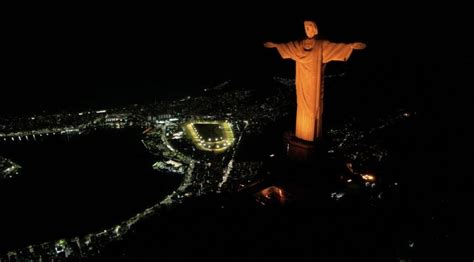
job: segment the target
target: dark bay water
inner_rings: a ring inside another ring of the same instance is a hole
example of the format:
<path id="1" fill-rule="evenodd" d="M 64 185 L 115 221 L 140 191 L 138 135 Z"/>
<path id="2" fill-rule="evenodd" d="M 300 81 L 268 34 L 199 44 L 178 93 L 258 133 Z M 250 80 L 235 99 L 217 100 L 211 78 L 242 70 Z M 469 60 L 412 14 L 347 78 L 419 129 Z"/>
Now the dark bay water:
<path id="1" fill-rule="evenodd" d="M 152 169 L 154 157 L 146 151 L 140 141 L 141 129 L 124 129 L 122 130 L 103 130 L 84 135 L 68 137 L 64 136 L 50 136 L 38 141 L 7 143 L 0 144 L 0 154 L 14 161 L 23 167 L 22 175 L 15 180 L 0 183 L 0 212 L 1 216 L 0 231 L 0 251 L 45 241 L 85 234 L 106 228 L 130 217 L 159 201 L 179 185 L 181 177 L 160 174 Z"/>

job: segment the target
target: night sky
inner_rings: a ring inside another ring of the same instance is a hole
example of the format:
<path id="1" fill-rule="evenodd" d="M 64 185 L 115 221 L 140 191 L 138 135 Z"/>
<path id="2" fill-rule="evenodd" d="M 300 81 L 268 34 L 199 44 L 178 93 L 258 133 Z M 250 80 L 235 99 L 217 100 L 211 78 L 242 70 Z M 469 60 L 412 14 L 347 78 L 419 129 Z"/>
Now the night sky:
<path id="1" fill-rule="evenodd" d="M 36 112 L 45 109 L 55 111 L 97 106 L 140 102 L 140 92 L 145 91 L 143 96 L 150 96 L 148 91 L 161 89 L 158 93 L 173 93 L 178 85 L 199 87 L 230 79 L 244 79 L 257 84 L 274 75 L 293 76 L 294 64 L 290 61 L 282 61 L 276 51 L 263 48 L 263 41 L 284 42 L 304 37 L 303 20 L 309 18 L 317 21 L 321 37 L 337 42 L 361 41 L 368 44 L 368 48 L 353 55 L 348 63 L 351 68 L 359 68 L 358 74 L 367 81 L 363 84 L 375 87 L 393 81 L 414 87 L 413 83 L 425 82 L 407 95 L 422 96 L 429 79 L 426 75 L 436 74 L 439 64 L 431 63 L 428 49 L 423 42 L 435 36 L 427 18 L 419 19 L 414 10 L 403 10 L 403 16 L 398 12 L 385 12 L 381 7 L 373 6 L 377 12 L 363 9 L 319 7 L 304 8 L 298 11 L 287 10 L 279 12 L 254 8 L 218 7 L 183 10 L 160 7 L 134 9 L 122 7 L 92 8 L 67 7 L 58 12 L 43 6 L 40 10 L 22 8 L 15 10 L 7 21 L 3 38 L 4 76 L 2 80 L 1 115 Z M 129 101 L 130 93 L 136 94 Z"/>

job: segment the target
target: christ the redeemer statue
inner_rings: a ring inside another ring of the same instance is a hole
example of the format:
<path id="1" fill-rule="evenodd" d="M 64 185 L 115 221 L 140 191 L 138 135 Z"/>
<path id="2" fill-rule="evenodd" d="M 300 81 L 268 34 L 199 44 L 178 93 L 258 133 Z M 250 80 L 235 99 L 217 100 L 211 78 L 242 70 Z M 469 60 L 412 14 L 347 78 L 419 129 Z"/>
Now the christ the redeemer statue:
<path id="1" fill-rule="evenodd" d="M 268 48 L 276 48 L 283 59 L 293 59 L 296 63 L 296 75 L 295 79 L 296 83 L 297 105 L 296 128 L 295 134 L 297 138 L 310 142 L 313 141 L 322 135 L 323 84 L 324 65 L 331 61 L 346 61 L 350 56 L 353 49 L 358 50 L 366 48 L 366 44 L 359 42 L 351 43 L 347 44 L 343 43 L 333 43 L 329 41 L 316 39 L 318 31 L 315 21 L 304 21 L 304 25 L 307 38 L 303 40 L 280 44 L 267 42 L 263 45 Z"/>

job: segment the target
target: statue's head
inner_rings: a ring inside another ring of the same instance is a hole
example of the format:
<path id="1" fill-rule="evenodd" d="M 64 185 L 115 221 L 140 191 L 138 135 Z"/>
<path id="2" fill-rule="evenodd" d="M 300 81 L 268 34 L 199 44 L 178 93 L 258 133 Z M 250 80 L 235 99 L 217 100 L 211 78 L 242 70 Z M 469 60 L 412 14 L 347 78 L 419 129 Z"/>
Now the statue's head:
<path id="1" fill-rule="evenodd" d="M 304 25 L 306 34 L 308 38 L 312 38 L 318 34 L 318 30 L 315 22 L 314 21 L 306 20 L 305 22 L 304 20 Z"/>

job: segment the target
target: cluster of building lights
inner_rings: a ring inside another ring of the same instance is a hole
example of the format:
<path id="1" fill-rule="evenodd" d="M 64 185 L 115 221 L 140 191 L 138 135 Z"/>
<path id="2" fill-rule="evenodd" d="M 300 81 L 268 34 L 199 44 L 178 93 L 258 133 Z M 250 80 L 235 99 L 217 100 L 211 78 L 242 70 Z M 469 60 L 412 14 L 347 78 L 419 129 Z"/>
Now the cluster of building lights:
<path id="1" fill-rule="evenodd" d="M 366 181 L 372 182 L 375 181 L 375 176 L 374 176 L 370 174 L 362 174 L 361 177 Z"/>

